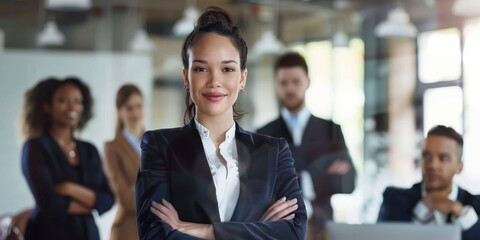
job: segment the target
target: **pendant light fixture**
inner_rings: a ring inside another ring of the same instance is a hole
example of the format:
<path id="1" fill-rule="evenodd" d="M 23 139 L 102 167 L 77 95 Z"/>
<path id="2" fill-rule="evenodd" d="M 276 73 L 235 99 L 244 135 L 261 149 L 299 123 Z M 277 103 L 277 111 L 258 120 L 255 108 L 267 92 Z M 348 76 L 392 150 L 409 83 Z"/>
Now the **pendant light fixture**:
<path id="1" fill-rule="evenodd" d="M 410 22 L 410 18 L 404 7 L 399 4 L 393 9 L 388 12 L 387 19 L 379 23 L 374 30 L 377 37 L 385 38 L 402 37 L 411 38 L 415 38 L 418 31 L 416 27 Z"/>
<path id="2" fill-rule="evenodd" d="M 91 8 L 92 5 L 91 0 L 46 0 L 45 5 L 46 3 L 45 7 L 50 10 L 65 11 L 85 11 Z"/>
<path id="3" fill-rule="evenodd" d="M 37 42 L 38 46 L 56 46 L 63 45 L 65 42 L 65 37 L 63 33 L 58 29 L 57 25 L 54 20 L 49 20 L 45 23 L 44 27 L 37 37 Z"/>

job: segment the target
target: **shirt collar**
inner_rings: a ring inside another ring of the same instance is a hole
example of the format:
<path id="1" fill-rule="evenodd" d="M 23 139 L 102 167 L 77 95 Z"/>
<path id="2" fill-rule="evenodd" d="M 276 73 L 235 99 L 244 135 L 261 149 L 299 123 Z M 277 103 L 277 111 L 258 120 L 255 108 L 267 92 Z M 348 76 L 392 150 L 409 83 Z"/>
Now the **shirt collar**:
<path id="1" fill-rule="evenodd" d="M 459 188 L 457 184 L 453 183 L 452 184 L 452 189 L 448 196 L 448 199 L 453 201 L 457 200 L 458 196 L 458 191 L 460 190 L 458 190 Z M 424 188 L 424 183 L 422 183 L 422 196 L 424 196 L 426 195 L 425 186 Z"/>
<path id="2" fill-rule="evenodd" d="M 209 138 L 209 130 L 199 122 L 198 121 L 196 118 L 194 118 L 196 127 L 198 132 L 202 139 L 203 138 Z M 235 137 L 236 123 L 234 122 L 232 126 L 229 128 L 225 134 L 225 142 L 231 142 Z"/>
<path id="3" fill-rule="evenodd" d="M 137 138 L 137 137 L 125 130 L 122 130 L 122 134 L 132 146 L 139 155 L 140 155 L 141 151 L 141 146 L 140 148 L 141 143 L 141 139 Z"/>
<path id="4" fill-rule="evenodd" d="M 292 118 L 295 115 L 297 116 L 298 123 L 303 123 L 307 122 L 307 121 L 311 115 L 305 105 L 300 111 L 295 114 L 292 113 L 284 107 L 282 107 L 280 113 L 282 117 L 284 120 L 288 120 Z"/>

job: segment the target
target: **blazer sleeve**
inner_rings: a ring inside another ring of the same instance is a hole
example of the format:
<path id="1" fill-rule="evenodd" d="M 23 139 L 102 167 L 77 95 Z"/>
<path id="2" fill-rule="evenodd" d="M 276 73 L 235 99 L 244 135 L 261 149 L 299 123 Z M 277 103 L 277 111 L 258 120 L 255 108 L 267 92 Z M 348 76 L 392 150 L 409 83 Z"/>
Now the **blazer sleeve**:
<path id="1" fill-rule="evenodd" d="M 148 131 L 143 135 L 141 146 L 142 150 L 141 159 L 141 163 L 138 175 L 137 174 L 136 193 L 137 225 L 139 233 L 140 240 L 161 239 L 178 239 L 182 240 L 195 239 L 199 239 L 172 229 L 169 225 L 164 223 L 150 211 L 151 204 L 154 199 L 157 202 L 163 199 L 170 201 L 170 184 L 168 168 L 168 163 L 165 156 L 165 152 L 167 148 L 167 143 L 162 136 L 157 140 L 154 132 Z"/>
<path id="2" fill-rule="evenodd" d="M 24 145 L 22 152 L 22 171 L 29 185 L 35 200 L 36 204 L 40 211 L 45 212 L 55 217 L 65 216 L 71 201 L 71 197 L 61 196 L 54 191 L 54 181 L 52 177 L 51 171 L 45 151 L 42 150 L 41 143 L 37 140 L 29 140 Z"/>
<path id="3" fill-rule="evenodd" d="M 318 166 L 314 165 L 310 166 L 310 171 L 313 178 L 314 179 L 315 191 L 317 195 L 316 199 L 320 199 L 328 200 L 333 194 L 342 193 L 352 193 L 355 188 L 356 171 L 352 160 L 345 142 L 343 134 L 340 126 L 336 124 L 332 123 L 331 130 L 331 146 L 330 146 L 327 154 L 323 156 L 321 161 L 316 161 L 319 163 L 328 163 L 328 165 L 319 164 Z M 347 173 L 341 175 L 339 174 L 331 175 L 326 172 L 331 163 L 338 159 L 346 161 L 351 166 Z"/>
<path id="4" fill-rule="evenodd" d="M 307 220 L 305 207 L 298 182 L 293 163 L 293 159 L 286 140 L 280 139 L 278 146 L 278 157 L 277 178 L 275 182 L 275 198 L 278 199 L 284 196 L 288 199 L 298 198 L 298 208 L 295 212 L 295 217 L 291 220 L 284 220 L 264 222 L 260 221 L 252 222 L 228 222 L 214 223 L 214 233 L 216 239 L 305 239 L 306 231 L 306 224 Z"/>
<path id="5" fill-rule="evenodd" d="M 97 166 L 96 178 L 98 182 L 97 187 L 93 190 L 96 196 L 94 209 L 101 215 L 111 209 L 114 203 L 114 197 L 109 185 L 108 181 L 104 173 L 100 157 L 98 152 L 96 148 L 92 145 L 91 147 L 93 152 L 93 158 L 94 162 Z"/>
<path id="6" fill-rule="evenodd" d="M 384 190 L 383 197 L 383 201 L 380 208 L 377 220 L 377 222 L 389 221 L 393 221 L 395 218 L 395 213 L 399 210 L 395 209 L 396 205 L 391 203 L 392 195 L 394 195 L 394 191 L 392 188 L 388 187 Z"/>
<path id="7" fill-rule="evenodd" d="M 105 155 L 104 166 L 106 174 L 113 192 L 114 192 L 120 205 L 124 207 L 127 210 L 131 211 L 135 211 L 135 186 L 128 183 L 119 163 L 120 162 L 118 153 L 115 152 L 114 146 L 110 143 L 106 143 L 104 147 L 105 151 Z"/>
<path id="8" fill-rule="evenodd" d="M 480 220 L 477 220 L 477 221 L 471 228 L 467 230 L 462 232 L 462 239 L 465 240 L 475 240 L 480 239 Z M 473 196 L 474 199 L 472 203 L 472 206 L 477 214 L 477 216 L 480 216 L 480 195 L 475 195 L 477 196 Z"/>

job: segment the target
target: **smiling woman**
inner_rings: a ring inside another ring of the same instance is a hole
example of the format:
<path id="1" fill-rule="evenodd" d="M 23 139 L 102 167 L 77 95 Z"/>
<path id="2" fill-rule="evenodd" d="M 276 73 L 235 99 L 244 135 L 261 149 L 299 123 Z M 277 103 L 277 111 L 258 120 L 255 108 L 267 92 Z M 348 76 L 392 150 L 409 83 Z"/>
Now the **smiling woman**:
<path id="1" fill-rule="evenodd" d="M 247 81 L 247 71 L 246 67 L 247 47 L 236 25 L 224 10 L 211 6 L 198 19 L 194 29 L 186 38 L 182 50 L 184 86 L 187 91 L 187 110 L 185 116 L 188 123 L 183 128 L 167 129 L 146 132 L 142 140 L 142 153 L 140 170 L 137 177 L 136 194 L 137 223 L 141 239 L 304 239 L 306 228 L 306 214 L 290 151 L 285 140 L 255 134 L 244 130 L 233 120 L 240 115 L 235 113 L 234 106 L 239 94 L 244 88 Z"/>
<path id="2" fill-rule="evenodd" d="M 27 92 L 25 100 L 25 110 L 24 129 L 28 139 L 24 145 L 22 153 L 22 170 L 35 200 L 35 208 L 26 228 L 25 239 L 62 239 L 95 240 L 100 238 L 92 213 L 95 209 L 100 215 L 110 209 L 113 204 L 113 195 L 103 172 L 99 155 L 96 148 L 91 144 L 74 138 L 74 130 L 83 128 L 91 117 L 92 101 L 88 87 L 76 78 L 68 78 L 64 80 L 50 79 L 41 81 L 31 90 Z"/>

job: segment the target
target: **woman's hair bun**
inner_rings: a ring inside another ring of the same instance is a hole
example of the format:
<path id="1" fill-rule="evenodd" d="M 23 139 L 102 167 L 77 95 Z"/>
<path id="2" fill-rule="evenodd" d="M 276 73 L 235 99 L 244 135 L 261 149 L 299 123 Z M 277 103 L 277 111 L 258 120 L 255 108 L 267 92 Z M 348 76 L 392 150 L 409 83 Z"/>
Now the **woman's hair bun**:
<path id="1" fill-rule="evenodd" d="M 229 26 L 236 25 L 233 21 L 231 16 L 224 10 L 221 8 L 214 6 L 209 6 L 205 11 L 197 20 L 195 26 L 196 24 L 196 27 L 208 26 L 208 25 L 221 23 L 227 25 L 231 25 Z"/>

